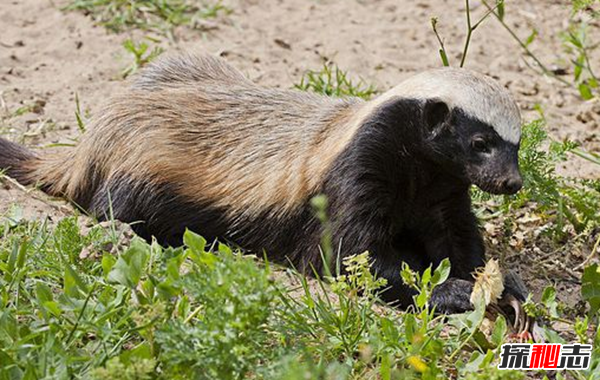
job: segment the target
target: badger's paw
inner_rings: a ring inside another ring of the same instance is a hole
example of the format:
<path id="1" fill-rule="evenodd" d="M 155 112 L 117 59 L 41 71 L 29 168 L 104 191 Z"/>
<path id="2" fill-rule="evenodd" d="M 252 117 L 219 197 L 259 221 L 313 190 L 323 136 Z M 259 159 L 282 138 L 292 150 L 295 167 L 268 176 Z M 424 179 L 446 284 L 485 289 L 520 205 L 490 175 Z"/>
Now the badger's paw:
<path id="1" fill-rule="evenodd" d="M 431 306 L 435 307 L 436 312 L 442 314 L 449 314 L 462 313 L 474 309 L 470 301 L 470 297 L 473 290 L 473 283 L 469 281 L 457 278 L 450 278 L 435 288 L 434 289 L 430 301 Z"/>

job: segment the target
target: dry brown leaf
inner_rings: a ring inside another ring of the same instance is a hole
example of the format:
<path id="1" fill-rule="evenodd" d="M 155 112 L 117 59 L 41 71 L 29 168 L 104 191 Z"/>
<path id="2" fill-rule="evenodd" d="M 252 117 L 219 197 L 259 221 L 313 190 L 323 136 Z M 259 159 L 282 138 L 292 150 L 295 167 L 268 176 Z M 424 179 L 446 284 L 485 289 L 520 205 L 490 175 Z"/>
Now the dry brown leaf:
<path id="1" fill-rule="evenodd" d="M 498 227 L 495 224 L 488 222 L 484 224 L 484 228 L 486 232 L 489 236 L 496 236 L 498 231 Z"/>
<path id="2" fill-rule="evenodd" d="M 503 276 L 498 263 L 496 259 L 490 259 L 483 269 L 478 269 L 475 274 L 475 283 L 471 295 L 470 300 L 473 305 L 475 305 L 477 300 L 484 299 L 486 306 L 497 301 L 501 296 L 504 290 Z"/>

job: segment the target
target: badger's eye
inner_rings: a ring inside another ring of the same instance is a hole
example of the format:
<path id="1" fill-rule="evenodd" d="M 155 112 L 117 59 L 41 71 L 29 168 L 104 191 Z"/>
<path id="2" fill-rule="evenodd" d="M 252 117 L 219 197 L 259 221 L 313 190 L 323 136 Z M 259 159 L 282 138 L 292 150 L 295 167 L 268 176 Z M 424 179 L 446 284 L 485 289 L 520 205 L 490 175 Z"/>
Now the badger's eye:
<path id="1" fill-rule="evenodd" d="M 488 144 L 483 138 L 477 138 L 473 140 L 471 144 L 473 149 L 477 152 L 484 153 L 489 153 L 490 151 Z"/>

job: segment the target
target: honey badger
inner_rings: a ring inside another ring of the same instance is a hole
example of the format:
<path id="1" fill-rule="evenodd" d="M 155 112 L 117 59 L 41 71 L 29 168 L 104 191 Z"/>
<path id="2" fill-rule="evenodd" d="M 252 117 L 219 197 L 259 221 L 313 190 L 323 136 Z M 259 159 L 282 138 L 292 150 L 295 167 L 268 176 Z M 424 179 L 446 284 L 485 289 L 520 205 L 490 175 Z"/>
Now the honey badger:
<path id="1" fill-rule="evenodd" d="M 471 183 L 490 193 L 513 194 L 522 186 L 517 157 L 520 139 L 520 112 L 510 93 L 489 77 L 466 69 L 446 68 L 428 70 L 411 78 L 370 102 L 351 97 L 339 99 L 300 91 L 262 88 L 217 57 L 186 55 L 162 59 L 143 70 L 126 91 L 110 100 L 89 127 L 77 147 L 57 154 L 40 156 L 5 139 L 0 139 L 0 167 L 24 185 L 38 184 L 46 193 L 66 198 L 101 219 L 108 218 L 110 206 L 115 219 L 133 223 L 134 231 L 146 240 L 154 237 L 163 245 L 179 245 L 186 227 L 210 239 L 224 239 L 254 251 L 266 250 L 270 258 L 305 268 L 323 269 L 319 248 L 322 224 L 315 218 L 309 202 L 315 195 L 326 194 L 334 244 L 342 257 L 370 250 L 374 271 L 388 280 L 389 287 L 383 298 L 407 307 L 413 292 L 403 284 L 399 274 L 401 260 L 420 271 L 448 257 L 452 263 L 451 278 L 435 291 L 431 300 L 441 312 L 457 312 L 471 308 L 472 272 L 484 263 L 484 247 L 471 206 L 469 191 Z"/>

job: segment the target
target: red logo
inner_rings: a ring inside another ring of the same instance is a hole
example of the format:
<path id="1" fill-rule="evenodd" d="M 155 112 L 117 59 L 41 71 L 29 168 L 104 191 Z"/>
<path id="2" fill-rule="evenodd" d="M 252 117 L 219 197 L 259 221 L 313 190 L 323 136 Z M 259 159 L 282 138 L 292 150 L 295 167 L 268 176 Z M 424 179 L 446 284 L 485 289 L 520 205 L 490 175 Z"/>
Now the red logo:
<path id="1" fill-rule="evenodd" d="M 584 370 L 589 368 L 591 357 L 592 346 L 584 344 L 503 344 L 501 348 L 500 363 L 497 369 L 511 369 L 534 370 L 544 369 L 551 370 L 559 370 L 563 369 L 572 370 Z"/>

